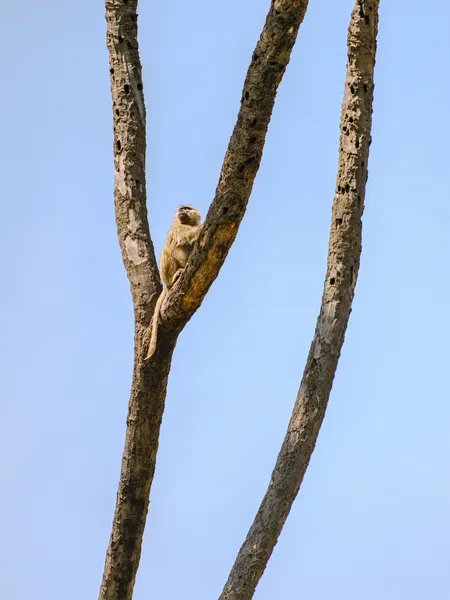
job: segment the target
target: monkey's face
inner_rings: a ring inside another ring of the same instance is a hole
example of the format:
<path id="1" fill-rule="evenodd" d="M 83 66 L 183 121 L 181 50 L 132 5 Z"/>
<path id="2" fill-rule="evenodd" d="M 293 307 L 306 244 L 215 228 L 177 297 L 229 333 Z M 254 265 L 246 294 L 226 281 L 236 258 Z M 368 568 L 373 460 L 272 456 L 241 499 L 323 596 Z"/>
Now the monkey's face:
<path id="1" fill-rule="evenodd" d="M 190 225 L 195 226 L 200 223 L 200 214 L 193 206 L 184 205 L 179 208 L 176 215 L 180 223 L 186 225 Z"/>

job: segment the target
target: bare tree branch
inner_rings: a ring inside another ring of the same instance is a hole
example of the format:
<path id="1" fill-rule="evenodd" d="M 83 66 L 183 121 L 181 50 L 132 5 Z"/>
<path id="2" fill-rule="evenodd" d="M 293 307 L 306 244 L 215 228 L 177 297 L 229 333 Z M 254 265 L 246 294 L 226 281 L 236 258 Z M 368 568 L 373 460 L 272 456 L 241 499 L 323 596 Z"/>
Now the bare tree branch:
<path id="1" fill-rule="evenodd" d="M 143 92 L 142 75 L 137 37 L 137 0 L 106 0 L 107 41 L 110 57 L 111 88 L 113 103 L 115 185 L 114 194 L 117 230 L 124 263 L 130 283 L 136 320 L 142 326 L 147 326 L 151 316 L 151 299 L 162 290 L 147 218 L 145 166 L 146 144 L 146 115 Z"/>
<path id="2" fill-rule="evenodd" d="M 124 263 L 130 283 L 135 315 L 135 362 L 128 414 L 125 445 L 112 532 L 105 563 L 104 573 L 99 596 L 101 600 L 130 599 L 139 562 L 151 483 L 154 473 L 160 426 L 163 412 L 169 368 L 176 337 L 171 338 L 164 348 L 165 361 L 144 362 L 142 339 L 149 324 L 156 299 L 162 290 L 147 218 L 145 166 L 146 138 L 145 108 L 137 36 L 137 0 L 106 0 L 107 44 L 110 56 L 111 89 L 113 102 L 115 184 L 114 188 L 115 208 L 118 235 Z"/>
<path id="3" fill-rule="evenodd" d="M 341 130 L 337 186 L 333 205 L 327 271 L 320 313 L 302 380 L 286 435 L 271 477 L 270 483 L 246 539 L 239 552 L 219 600 L 250 600 L 263 573 L 297 494 L 309 463 L 324 416 L 340 354 L 350 313 L 359 266 L 361 250 L 361 220 L 364 204 L 371 130 L 375 61 L 379 0 L 357 0 L 352 14 L 348 32 L 348 62 L 341 118 Z"/>
<path id="4" fill-rule="evenodd" d="M 162 312 L 156 352 L 150 361 L 144 361 L 146 332 L 161 286 L 147 219 L 145 176 L 145 111 L 137 36 L 137 0 L 106 0 L 107 44 L 109 52 L 114 121 L 115 205 L 119 241 L 132 292 L 135 320 L 135 354 L 133 380 L 129 404 L 125 445 L 112 532 L 107 553 L 99 600 L 131 600 L 136 573 L 138 569 L 151 485 L 154 473 L 160 428 L 172 355 L 179 333 L 200 304 L 217 275 L 234 240 L 245 211 L 259 165 L 278 86 L 282 78 L 308 4 L 307 0 L 273 0 L 259 41 L 246 77 L 238 119 L 228 147 L 215 197 L 209 211 L 199 240 L 183 273 L 168 295 Z"/>
<path id="5" fill-rule="evenodd" d="M 308 4 L 308 0 L 273 0 L 259 40 L 254 51 L 244 84 L 238 118 L 228 146 L 215 196 L 209 210 L 199 239 L 179 280 L 171 289 L 162 307 L 160 321 L 160 340 L 163 341 L 165 331 L 171 336 L 182 328 L 198 308 L 217 275 L 237 234 L 239 226 L 243 218 L 261 160 L 267 130 L 270 120 L 278 87 L 290 58 L 300 25 L 303 20 Z"/>

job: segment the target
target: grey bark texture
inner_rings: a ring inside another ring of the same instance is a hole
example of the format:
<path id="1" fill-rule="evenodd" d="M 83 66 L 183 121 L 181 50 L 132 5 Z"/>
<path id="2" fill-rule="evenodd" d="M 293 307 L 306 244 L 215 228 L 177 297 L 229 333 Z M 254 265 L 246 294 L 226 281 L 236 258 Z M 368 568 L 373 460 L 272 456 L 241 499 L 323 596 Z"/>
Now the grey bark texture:
<path id="1" fill-rule="evenodd" d="M 134 309 L 135 331 L 135 350 L 133 378 L 128 411 L 126 436 L 113 525 L 99 598 L 105 600 L 130 598 L 139 561 L 147 511 L 150 487 L 153 476 L 170 362 L 176 338 L 166 343 L 164 360 L 160 359 L 150 363 L 143 360 L 143 337 L 150 321 L 156 300 L 162 288 L 149 230 L 147 215 L 145 167 L 146 135 L 145 108 L 137 36 L 136 1 L 106 0 L 107 44 L 109 51 L 114 127 L 114 157 L 115 175 L 114 194 L 117 229 L 123 259 L 130 285 Z"/>
<path id="2" fill-rule="evenodd" d="M 319 317 L 291 419 L 266 492 L 253 523 L 239 552 L 219 600 L 250 600 L 268 562 L 299 489 L 310 460 L 324 416 L 340 354 L 350 313 L 359 266 L 361 250 L 361 217 L 363 212 L 371 131 L 375 63 L 379 0 L 357 0 L 352 13 L 348 33 L 348 61 L 341 117 L 339 159 L 336 189 L 333 205 L 326 278 Z"/>
<path id="3" fill-rule="evenodd" d="M 237 122 L 231 137 L 214 198 L 205 220 L 201 235 L 180 278 L 167 295 L 162 307 L 156 351 L 151 360 L 144 361 L 147 339 L 145 335 L 158 297 L 162 289 L 147 218 L 145 173 L 146 131 L 142 74 L 137 37 L 137 0 L 106 0 L 107 44 L 109 52 L 114 125 L 115 209 L 119 241 L 133 299 L 135 323 L 135 346 L 134 369 L 128 412 L 126 437 L 113 524 L 98 600 L 131 600 L 141 552 L 142 540 L 148 508 L 150 490 L 155 468 L 157 449 L 172 355 L 179 333 L 197 309 L 217 275 L 235 238 L 246 207 L 259 166 L 277 89 L 290 58 L 291 51 L 308 4 L 307 0 L 273 0 L 260 38 L 255 49 L 245 82 Z"/>

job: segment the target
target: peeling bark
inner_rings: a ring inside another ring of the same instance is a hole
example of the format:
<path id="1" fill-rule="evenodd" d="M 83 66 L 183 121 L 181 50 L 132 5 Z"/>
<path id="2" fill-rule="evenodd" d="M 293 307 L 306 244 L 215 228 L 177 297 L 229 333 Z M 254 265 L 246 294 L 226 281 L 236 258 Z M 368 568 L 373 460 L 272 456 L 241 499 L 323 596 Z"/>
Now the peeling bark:
<path id="1" fill-rule="evenodd" d="M 359 266 L 361 250 L 361 217 L 363 212 L 371 131 L 376 46 L 379 0 L 357 0 L 352 13 L 348 34 L 348 58 L 344 97 L 342 106 L 339 160 L 336 189 L 333 205 L 327 268 L 321 307 L 314 336 L 290 422 L 267 490 L 246 539 L 239 552 L 219 600 L 250 600 L 263 573 L 300 487 L 311 457 L 324 416 L 340 354 L 350 313 Z"/>
<path id="2" fill-rule="evenodd" d="M 178 335 L 200 304 L 217 275 L 235 238 L 246 207 L 259 166 L 277 89 L 289 61 L 291 51 L 308 4 L 307 0 L 273 0 L 246 77 L 238 117 L 224 161 L 217 189 L 198 242 L 183 273 L 168 294 L 163 306 L 156 350 L 150 361 L 144 361 L 146 346 L 146 333 L 161 286 L 147 218 L 145 174 L 145 156 L 146 144 L 145 109 L 137 35 L 137 0 L 106 0 L 107 44 L 109 52 L 114 124 L 115 208 L 119 242 L 132 293 L 135 321 L 135 351 L 133 379 L 129 404 L 125 445 L 112 532 L 107 553 L 99 600 L 131 600 L 138 567 L 152 481 L 154 473 L 160 428 L 172 355 Z"/>

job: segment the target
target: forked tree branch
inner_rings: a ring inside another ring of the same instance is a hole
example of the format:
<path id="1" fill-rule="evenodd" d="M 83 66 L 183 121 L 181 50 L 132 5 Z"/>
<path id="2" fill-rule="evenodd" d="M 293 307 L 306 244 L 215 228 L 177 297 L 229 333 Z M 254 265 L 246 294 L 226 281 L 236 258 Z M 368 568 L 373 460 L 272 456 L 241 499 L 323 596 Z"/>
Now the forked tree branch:
<path id="1" fill-rule="evenodd" d="M 166 330 L 170 335 L 182 328 L 198 308 L 217 275 L 235 238 L 244 215 L 261 159 L 267 130 L 270 120 L 278 87 L 289 61 L 299 28 L 307 9 L 308 0 L 273 0 L 259 40 L 254 51 L 243 88 L 239 113 L 224 160 L 217 188 L 198 241 L 182 274 L 167 296 L 161 309 L 160 328 L 162 341 Z"/>
<path id="2" fill-rule="evenodd" d="M 109 52 L 114 123 L 115 207 L 119 241 L 132 292 L 135 320 L 135 351 L 133 379 L 129 404 L 125 445 L 112 532 L 107 553 L 99 600 L 131 600 L 136 573 L 138 569 L 151 485 L 154 473 L 160 428 L 172 355 L 179 333 L 200 304 L 217 275 L 235 238 L 246 207 L 259 166 L 277 89 L 286 67 L 308 4 L 308 0 L 273 0 L 246 77 L 238 117 L 225 158 L 215 196 L 205 221 L 201 236 L 181 277 L 171 290 L 163 307 L 156 351 L 151 360 L 145 361 L 145 335 L 161 286 L 147 219 L 145 180 L 145 111 L 137 35 L 137 0 L 106 0 L 107 44 Z"/>
<path id="3" fill-rule="evenodd" d="M 352 14 L 348 32 L 348 61 L 342 110 L 338 174 L 332 214 L 327 270 L 321 307 L 314 336 L 290 422 L 267 490 L 246 539 L 239 552 L 219 600 L 250 600 L 268 562 L 299 489 L 310 460 L 324 416 L 341 350 L 350 313 L 359 266 L 361 250 L 361 220 L 364 204 L 371 129 L 379 0 L 357 0 Z"/>

